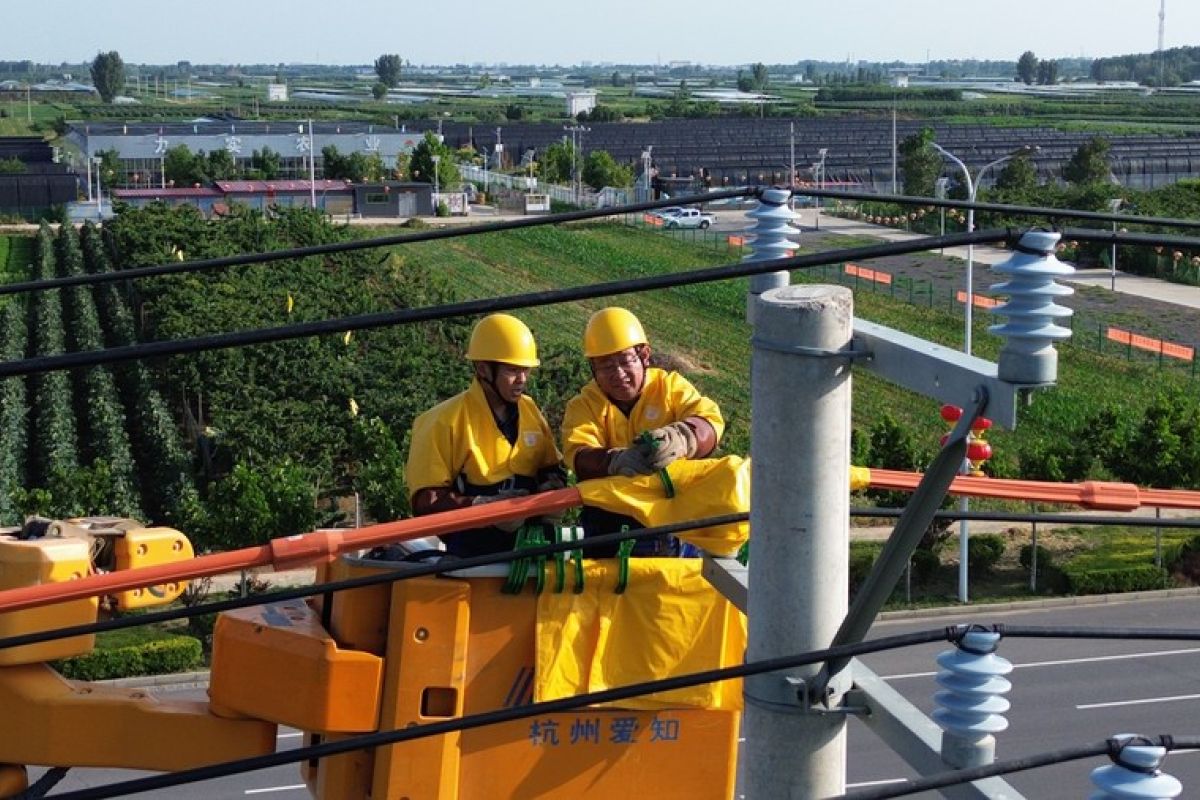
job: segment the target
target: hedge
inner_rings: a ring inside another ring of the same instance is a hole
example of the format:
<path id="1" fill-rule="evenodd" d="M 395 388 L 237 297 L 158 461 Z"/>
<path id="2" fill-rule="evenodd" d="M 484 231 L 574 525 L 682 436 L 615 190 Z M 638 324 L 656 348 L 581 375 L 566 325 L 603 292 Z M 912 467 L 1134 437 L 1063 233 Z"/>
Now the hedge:
<path id="1" fill-rule="evenodd" d="M 1122 567 L 1090 569 L 1069 566 L 1063 570 L 1069 592 L 1078 595 L 1116 593 L 1162 589 L 1169 585 L 1169 575 L 1165 569 L 1149 564 Z"/>
<path id="2" fill-rule="evenodd" d="M 1006 539 L 998 534 L 980 534 L 972 537 L 968 540 L 968 564 L 972 573 L 981 574 L 989 572 L 1002 557 L 1006 548 Z"/>
<path id="3" fill-rule="evenodd" d="M 91 681 L 147 675 L 167 674 L 192 670 L 203 666 L 201 641 L 189 636 L 172 636 L 140 644 L 99 650 L 56 662 L 55 666 L 63 676 L 69 679 Z"/>

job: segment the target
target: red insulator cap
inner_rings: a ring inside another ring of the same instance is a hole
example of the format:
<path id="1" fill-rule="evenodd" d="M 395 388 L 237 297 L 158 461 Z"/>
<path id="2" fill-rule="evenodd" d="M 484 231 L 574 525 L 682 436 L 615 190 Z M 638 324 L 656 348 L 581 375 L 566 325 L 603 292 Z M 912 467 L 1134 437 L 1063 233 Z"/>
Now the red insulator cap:
<path id="1" fill-rule="evenodd" d="M 967 459 L 973 462 L 981 462 L 989 459 L 992 455 L 992 449 L 990 444 L 985 441 L 976 440 L 969 443 L 967 450 Z"/>
<path id="2" fill-rule="evenodd" d="M 956 422 L 961 418 L 963 411 L 962 407 L 946 404 L 940 407 L 940 415 L 942 419 L 948 422 Z"/>

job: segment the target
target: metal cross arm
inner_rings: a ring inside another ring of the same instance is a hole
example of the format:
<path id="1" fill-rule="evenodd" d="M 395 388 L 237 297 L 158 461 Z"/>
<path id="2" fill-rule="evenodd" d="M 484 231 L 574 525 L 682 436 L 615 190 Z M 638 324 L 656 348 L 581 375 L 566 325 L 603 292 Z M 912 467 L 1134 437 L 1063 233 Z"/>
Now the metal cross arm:
<path id="1" fill-rule="evenodd" d="M 983 385 L 975 388 L 973 401 L 959 420 L 919 483 L 892 533 L 855 598 L 832 642 L 833 646 L 862 641 L 897 582 L 926 530 L 932 522 L 965 458 L 971 426 L 988 406 L 988 390 Z M 823 689 L 830 679 L 848 665 L 849 659 L 828 662 L 814 686 L 814 691 Z"/>

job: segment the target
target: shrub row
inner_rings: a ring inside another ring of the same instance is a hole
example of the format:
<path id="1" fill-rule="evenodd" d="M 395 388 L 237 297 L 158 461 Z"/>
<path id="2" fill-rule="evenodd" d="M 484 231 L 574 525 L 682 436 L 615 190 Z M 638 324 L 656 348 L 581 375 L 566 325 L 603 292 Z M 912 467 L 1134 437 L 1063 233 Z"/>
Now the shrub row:
<path id="1" fill-rule="evenodd" d="M 130 362 L 115 367 L 120 397 L 126 410 L 127 429 L 138 455 L 139 473 L 142 477 L 142 505 L 150 520 L 158 523 L 179 525 L 197 503 L 198 494 L 191 474 L 190 460 L 182 445 L 178 431 L 166 405 L 147 367 L 140 362 Z M 94 290 L 107 346 L 118 347 L 137 343 L 132 313 L 116 284 L 100 284 Z M 82 228 L 81 239 L 85 267 L 88 273 L 111 272 L 111 265 L 99 231 L 89 222 Z"/>
<path id="2" fill-rule="evenodd" d="M 94 495 L 88 498 L 87 513 L 101 513 L 140 518 L 141 514 L 134 462 L 125 423 L 125 416 L 111 372 L 105 366 L 75 371 L 74 393 L 76 413 L 84 428 L 83 445 L 92 458 L 92 466 L 97 478 Z M 103 348 L 103 339 L 97 310 L 90 290 L 84 286 L 66 289 L 66 304 L 70 327 L 71 349 L 75 351 L 95 350 Z M 83 275 L 83 259 L 77 234 L 72 226 L 62 226 L 56 241 L 59 275 Z"/>
<path id="3" fill-rule="evenodd" d="M 53 503 L 51 507 L 37 509 L 44 512 L 70 514 L 70 482 L 79 470 L 76 420 L 71 402 L 70 376 L 63 370 L 34 375 L 31 388 L 34 412 L 33 437 L 33 477 L 37 485 L 49 490 Z M 33 309 L 33 353 L 38 356 L 55 356 L 65 351 L 60 289 L 37 293 Z M 56 274 L 52 232 L 44 222 L 37 235 L 35 264 L 36 279 L 50 279 Z"/>
<path id="4" fill-rule="evenodd" d="M 98 649 L 90 653 L 55 662 L 55 666 L 63 676 L 70 679 L 90 681 L 147 675 L 167 674 L 197 669 L 203 664 L 201 642 L 191 636 L 173 636 L 164 639 L 109 649 Z"/>
<path id="5" fill-rule="evenodd" d="M 1169 575 L 1165 569 L 1149 564 L 1139 564 L 1120 567 L 1096 568 L 1084 568 L 1067 565 L 1063 570 L 1067 592 L 1075 595 L 1118 593 L 1161 589 L 1169 586 Z"/>
<path id="6" fill-rule="evenodd" d="M 0 525 L 17 524 L 21 521 L 16 494 L 24 489 L 26 477 L 25 464 L 27 449 L 27 420 L 28 410 L 25 379 L 18 376 L 0 380 L 0 441 L 3 445 L 0 449 Z M 25 357 L 27 340 L 26 305 L 23 298 L 10 298 L 0 309 L 0 361 L 18 360 Z"/>

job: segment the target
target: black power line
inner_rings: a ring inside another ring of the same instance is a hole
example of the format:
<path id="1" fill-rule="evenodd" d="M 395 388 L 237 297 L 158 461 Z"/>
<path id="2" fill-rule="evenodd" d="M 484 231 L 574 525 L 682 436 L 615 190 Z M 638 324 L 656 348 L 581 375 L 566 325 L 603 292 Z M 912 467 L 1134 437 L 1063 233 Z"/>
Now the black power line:
<path id="1" fill-rule="evenodd" d="M 1170 518 L 1054 513 L 1025 513 L 1002 511 L 965 511 L 948 509 L 935 512 L 934 520 L 1002 521 L 1060 525 L 1071 525 L 1182 528 L 1189 529 L 1200 528 L 1200 518 Z M 865 518 L 899 518 L 903 512 L 901 508 L 855 507 L 850 509 L 850 516 Z"/>
<path id="2" fill-rule="evenodd" d="M 328 757 L 365 748 L 386 745 L 556 713 L 561 713 L 601 703 L 609 703 L 653 693 L 782 670 L 824 661 L 831 658 L 848 658 L 892 648 L 947 640 L 958 634 L 959 628 L 943 628 L 904 634 L 792 656 L 780 657 L 647 682 L 512 708 L 507 708 L 391 731 L 383 731 L 302 748 L 176 772 L 125 781 L 56 795 L 64 800 L 94 800 L 144 792 L 318 758 Z"/>
<path id="3" fill-rule="evenodd" d="M 0 364 L 0 378 L 81 367 L 283 341 L 325 334 L 338 334 L 353 330 L 362 330 L 583 300 L 700 283 L 718 281 L 786 270 L 811 268 L 849 260 L 862 260 L 967 244 L 991 243 L 1017 239 L 1015 231 L 991 230 L 956 234 L 761 261 L 756 261 L 649 277 L 612 281 L 565 289 L 550 290 L 426 307 L 334 318 L 271 328 L 249 330 L 24 359 Z"/>
<path id="4" fill-rule="evenodd" d="M 403 568 L 332 582 L 282 590 L 199 605 L 111 619 L 74 626 L 21 634 L 0 639 L 0 650 L 76 636 L 176 620 L 274 602 L 280 602 L 339 591 L 359 588 L 415 578 L 440 575 L 465 569 L 509 562 L 521 558 L 531 558 L 616 543 L 628 539 L 634 541 L 709 527 L 747 521 L 750 514 L 743 512 L 629 531 L 586 537 L 583 541 L 565 542 L 466 558 L 447 558 L 435 564 L 409 564 Z M 381 567 L 390 562 L 380 560 Z"/>
<path id="5" fill-rule="evenodd" d="M 980 630 L 980 626 L 957 625 L 909 633 L 672 677 L 513 708 L 498 709 L 435 723 L 430 723 L 392 731 L 383 731 L 297 749 L 132 780 L 56 795 L 64 800 L 95 800 L 144 792 L 354 751 L 572 710 L 593 705 L 616 702 L 643 695 L 782 670 L 940 641 L 956 642 L 969 630 Z M 925 778 L 898 788 L 892 787 L 848 796 L 843 800 L 861 800 L 899 796 L 1069 760 L 1119 751 L 1118 740 L 1108 740 L 1097 750 L 1093 746 L 1037 756 Z M 1064 629 L 1062 638 L 1126 638 L 1131 629 Z M 1200 640 L 1200 630 L 1140 631 L 1143 638 Z M 1175 748 L 1200 746 L 1200 739 L 1169 739 Z M 990 630 L 1020 637 L 1016 627 L 991 626 Z M 1048 635 L 1052 629 L 1028 628 Z"/>
<path id="6" fill-rule="evenodd" d="M 962 769 L 923 778 L 911 779 L 902 785 L 867 789 L 843 795 L 836 800 L 884 800 L 957 785 L 1040 767 L 1106 755 L 1115 761 L 1119 759 L 1121 750 L 1129 744 L 1159 746 L 1164 747 L 1167 751 L 1200 747 L 1200 737 L 1177 737 L 1164 735 L 1156 738 L 1145 739 L 1138 737 L 1132 742 L 1119 738 L 1111 738 L 1102 742 L 1069 748 L 1065 748 L 1025 757 L 1007 760 L 980 767 Z"/>
<path id="7" fill-rule="evenodd" d="M 266 592 L 246 597 L 104 620 L 91 623 L 0 638 L 0 650 L 78 636 L 165 622 L 238 609 L 271 602 L 279 602 L 413 578 L 439 575 L 464 569 L 509 562 L 518 558 L 535 557 L 580 549 L 580 542 L 569 542 L 461 559 L 448 559 L 436 564 L 411 564 L 402 569 L 333 582 Z M 1052 524 L 1200 528 L 1200 519 L 1167 519 L 1109 516 L 947 510 L 937 512 L 934 518 L 947 520 L 1004 521 Z M 586 545 L 591 546 L 679 533 L 701 528 L 747 521 L 750 513 L 738 513 L 586 538 Z M 856 507 L 849 510 L 852 517 L 877 518 L 900 517 L 902 509 L 867 507 Z"/>
<path id="8" fill-rule="evenodd" d="M 22 293 L 82 285 L 87 285 L 269 262 L 454 238 L 468 235 L 508 231 L 544 225 L 592 220 L 690 203 L 701 203 L 740 197 L 756 197 L 760 190 L 743 188 L 700 195 L 597 209 L 576 211 L 482 224 L 331 243 L 209 259 L 172 263 L 107 272 L 4 284 L 0 284 L 0 295 Z"/>

